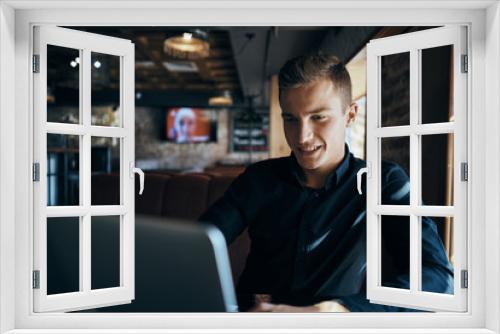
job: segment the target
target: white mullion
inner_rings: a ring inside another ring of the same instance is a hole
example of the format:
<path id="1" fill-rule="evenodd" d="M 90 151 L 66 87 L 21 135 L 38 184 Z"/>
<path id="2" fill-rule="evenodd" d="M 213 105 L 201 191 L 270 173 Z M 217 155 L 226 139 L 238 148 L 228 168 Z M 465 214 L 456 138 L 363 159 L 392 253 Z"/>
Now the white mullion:
<path id="1" fill-rule="evenodd" d="M 420 215 L 411 215 L 410 248 L 411 259 L 410 263 L 411 279 L 411 292 L 419 292 L 422 288 L 422 273 L 423 269 L 422 264 L 422 219 Z M 412 93 L 417 94 L 417 109 L 412 112 L 414 126 L 426 129 L 433 129 L 440 133 L 444 130 L 443 126 L 432 124 L 430 126 L 422 125 L 422 78 L 422 51 L 418 49 L 413 51 L 414 61 L 416 61 L 415 71 L 410 73 L 416 73 L 416 86 Z M 414 161 L 412 167 L 415 171 L 416 181 L 414 185 L 414 199 L 411 203 L 413 208 L 422 206 L 422 184 L 423 180 L 422 175 L 422 132 L 418 132 L 412 135 L 413 142 L 410 144 L 414 147 L 411 148 Z M 454 123 L 444 123 L 450 127 L 447 130 L 453 131 Z M 427 133 L 431 133 L 429 130 Z"/>
<path id="2" fill-rule="evenodd" d="M 421 241 L 418 236 L 420 236 L 419 230 L 420 222 L 419 224 L 420 218 L 415 215 L 410 215 L 410 224 L 409 228 L 410 238 L 410 253 L 410 289 L 412 292 L 416 292 L 420 290 L 421 282 L 421 265 L 420 267 L 421 259 L 420 249 L 421 247 Z"/>
<path id="3" fill-rule="evenodd" d="M 127 213 L 127 210 L 125 206 L 121 205 L 100 205 L 98 206 L 91 206 L 90 209 L 90 214 L 93 216 L 112 216 L 123 215 Z"/>
<path id="4" fill-rule="evenodd" d="M 420 279 L 419 254 L 419 250 L 417 237 L 418 233 L 418 217 L 413 213 L 414 209 L 418 206 L 420 193 L 419 189 L 420 179 L 419 166 L 420 168 L 419 141 L 419 136 L 415 133 L 419 123 L 419 117 L 421 105 L 420 86 L 420 56 L 418 48 L 410 50 L 410 127 L 411 131 L 410 136 L 410 188 L 410 210 L 407 214 L 412 213 L 409 218 L 410 223 L 409 230 L 409 251 L 410 257 L 409 261 L 410 265 L 410 291 L 414 292 L 418 290 Z"/>
<path id="5" fill-rule="evenodd" d="M 376 223 L 375 227 L 376 235 L 376 250 L 375 254 L 376 258 L 376 271 L 375 271 L 377 286 L 380 287 L 382 286 L 382 216 L 378 215 L 373 218 L 376 218 L 375 223 Z"/>
<path id="6" fill-rule="evenodd" d="M 82 281 L 82 291 L 86 293 L 91 290 L 91 216 L 87 212 L 82 218 L 82 235 L 81 239 L 82 244 L 81 248 L 82 252 L 81 259 L 82 257 L 82 272 L 80 272 L 80 278 Z"/>
<path id="7" fill-rule="evenodd" d="M 80 136 L 85 134 L 85 127 L 79 124 L 71 124 L 61 123 L 47 122 L 46 125 L 46 129 L 47 133 L 57 134 L 72 135 L 78 135 Z M 81 104 L 80 106 L 79 110 L 80 108 L 81 110 Z"/>
<path id="8" fill-rule="evenodd" d="M 376 129 L 375 134 L 376 137 L 394 137 L 409 136 L 412 134 L 423 135 L 427 135 L 449 133 L 454 133 L 455 127 L 454 122 L 445 122 L 441 123 L 419 124 L 406 125 L 404 126 L 397 126 L 378 128 Z"/>
<path id="9" fill-rule="evenodd" d="M 40 182 L 33 183 L 34 199 L 34 209 L 33 222 L 35 234 L 33 240 L 34 244 L 33 251 L 34 255 L 33 270 L 40 270 L 40 289 L 34 290 L 34 308 L 35 312 L 42 311 L 47 294 L 47 218 L 45 214 L 47 203 L 47 136 L 45 128 L 47 117 L 47 106 L 46 102 L 47 86 L 47 46 L 37 26 L 34 33 L 34 47 L 33 52 L 40 55 L 40 70 L 39 74 L 33 76 L 34 90 L 33 94 L 34 102 L 34 139 L 33 144 L 34 162 L 39 162 L 40 174 Z"/>
<path id="10" fill-rule="evenodd" d="M 51 206 L 46 208 L 46 213 L 47 217 L 74 217 L 83 216 L 88 213 L 94 216 L 102 216 L 123 215 L 128 211 L 124 205 L 99 205 L 90 207 L 84 206 Z"/>
<path id="11" fill-rule="evenodd" d="M 86 216 L 80 216 L 79 219 L 79 275 L 79 292 L 80 292 L 84 291 L 85 287 L 84 288 L 85 282 L 82 274 L 85 270 L 85 264 L 86 258 L 84 257 L 85 251 L 85 246 L 83 238 L 84 232 L 85 234 L 84 228 L 85 226 L 84 221 L 84 217 Z"/>
<path id="12" fill-rule="evenodd" d="M 85 129 L 83 124 L 84 120 L 84 107 L 83 103 L 84 99 L 83 92 L 83 62 L 82 60 L 79 65 L 79 125 L 67 124 L 57 124 L 53 123 L 47 124 L 55 131 L 68 134 L 75 134 L 79 135 L 79 202 L 80 208 L 78 208 L 79 224 L 79 290 L 80 292 L 85 290 L 85 283 L 83 274 L 85 271 L 86 259 L 84 255 L 85 253 L 84 234 L 85 220 L 84 218 L 86 213 L 85 202 L 86 187 L 85 183 L 84 172 L 87 165 L 85 161 L 85 135 Z M 79 48 L 79 59 L 83 60 L 83 51 Z"/>
<path id="13" fill-rule="evenodd" d="M 117 127 L 97 126 L 90 126 L 89 131 L 92 136 L 103 137 L 115 137 L 119 138 L 126 137 L 127 133 L 125 129 Z"/>
<path id="14" fill-rule="evenodd" d="M 376 205 L 373 210 L 374 213 L 378 215 L 408 216 L 409 215 L 425 216 L 438 217 L 455 217 L 455 210 L 456 210 L 454 206 L 418 206 L 414 207 L 407 205 Z"/>
<path id="15" fill-rule="evenodd" d="M 375 256 L 375 260 L 370 261 L 371 266 L 375 265 L 374 272 L 371 276 L 371 281 L 376 283 L 376 287 L 382 286 L 382 219 L 381 215 L 372 216 L 371 222 L 372 220 L 371 228 L 375 230 L 375 244 L 370 248 Z M 367 198 L 372 200 L 370 202 L 372 208 L 382 203 L 382 188 L 381 184 L 382 158 L 382 151 L 381 147 L 382 143 L 382 139 L 374 138 L 374 140 L 368 142 L 375 144 L 375 150 L 368 150 L 375 155 L 374 159 L 372 176 L 375 180 L 370 184 L 375 185 L 376 190 L 371 192 L 367 190 Z M 371 133 L 375 134 L 378 129 L 382 126 L 382 100 L 381 96 L 382 92 L 382 57 L 377 56 L 373 58 L 376 60 L 376 67 L 372 73 L 376 76 L 376 80 L 371 80 L 376 82 L 375 92 L 376 90 L 375 100 L 377 108 L 377 112 L 375 113 L 376 123 L 372 117 L 371 122 Z M 367 229 L 367 233 L 371 233 L 371 229 Z"/>
<path id="16" fill-rule="evenodd" d="M 125 195 L 128 194 L 128 183 L 125 183 L 125 179 L 130 181 L 130 171 L 126 168 L 128 160 L 127 150 L 126 146 L 131 138 L 120 139 L 120 172 L 119 191 L 120 205 L 127 206 L 128 202 Z M 119 281 L 121 287 L 127 286 L 126 281 L 125 266 L 125 252 L 124 254 L 125 241 L 124 243 L 126 223 L 132 219 L 122 214 L 119 218 Z M 125 113 L 124 111 L 127 105 L 125 102 L 124 85 L 125 76 L 124 66 L 125 58 L 120 56 L 119 61 L 120 64 L 119 69 L 119 113 L 120 125 L 124 131 L 127 131 L 128 125 L 128 117 L 125 121 Z"/>
<path id="17" fill-rule="evenodd" d="M 461 270 L 469 270 L 469 280 L 473 283 L 473 278 L 474 272 L 468 268 L 468 263 L 467 259 L 468 249 L 467 236 L 468 230 L 467 217 L 467 186 L 468 182 L 461 180 L 460 165 L 463 161 L 469 163 L 469 182 L 473 181 L 471 177 L 473 175 L 470 171 L 474 168 L 468 160 L 467 147 L 467 109 L 468 99 L 467 94 L 465 94 L 468 83 L 468 74 L 461 72 L 461 54 L 468 54 L 465 28 L 461 28 L 458 32 L 457 40 L 453 49 L 455 81 L 454 80 L 453 104 L 455 121 L 457 124 L 457 130 L 454 136 L 454 204 L 458 213 L 453 222 L 453 227 L 454 257 L 455 286 L 454 294 L 462 298 L 462 309 L 467 309 L 467 289 L 462 289 L 460 285 L 460 278 Z"/>
<path id="18" fill-rule="evenodd" d="M 411 218 L 410 244 L 411 250 L 411 283 L 411 292 L 417 292 L 422 290 L 422 273 L 423 269 L 422 264 L 422 217 L 418 215 L 412 215 Z M 417 101 L 418 107 L 413 113 L 413 124 L 417 127 L 421 127 L 427 129 L 434 129 L 440 132 L 444 130 L 442 127 L 433 124 L 430 126 L 422 125 L 422 116 L 423 112 L 422 107 L 422 51 L 418 49 L 413 51 L 414 62 L 416 60 L 416 71 L 411 73 L 416 73 L 417 80 L 417 86 L 413 92 L 417 94 Z M 418 206 L 422 205 L 422 184 L 423 180 L 422 175 L 422 133 L 418 132 L 413 135 L 413 149 L 414 162 L 412 166 L 415 171 L 416 179 L 414 195 L 416 196 L 411 206 Z M 454 123 L 444 123 L 450 125 L 449 130 L 453 131 Z"/>
<path id="19" fill-rule="evenodd" d="M 120 84 L 121 120 L 123 127 L 127 134 L 121 141 L 121 151 L 122 149 L 120 168 L 121 202 L 127 210 L 126 214 L 122 215 L 120 220 L 121 224 L 120 243 L 120 285 L 126 288 L 130 291 L 131 299 L 135 296 L 134 277 L 135 266 L 134 259 L 135 248 L 134 235 L 135 230 L 134 227 L 135 218 L 134 201 L 135 197 L 134 190 L 134 176 L 130 174 L 130 163 L 135 163 L 135 143 L 134 139 L 135 127 L 135 111 L 134 107 L 135 101 L 134 84 L 135 80 L 134 71 L 134 45 L 130 43 L 128 52 L 123 55 L 120 60 Z"/>
<path id="20" fill-rule="evenodd" d="M 366 196 L 367 200 L 367 216 L 366 221 L 367 227 L 367 294 L 368 296 L 380 286 L 380 264 L 381 258 L 379 254 L 380 250 L 380 237 L 379 218 L 373 209 L 379 204 L 380 191 L 379 182 L 380 177 L 379 172 L 379 164 L 380 159 L 379 152 L 380 140 L 374 136 L 376 130 L 380 123 L 380 64 L 381 60 L 368 46 L 367 51 L 367 106 L 372 106 L 374 112 L 367 112 L 366 133 L 367 131 L 367 163 L 371 165 L 371 177 L 367 177 L 367 192 Z"/>
<path id="21" fill-rule="evenodd" d="M 415 238 L 414 242 L 416 243 L 416 247 L 415 247 L 417 251 L 416 258 L 416 268 L 418 269 L 416 286 L 417 292 L 421 292 L 422 290 L 423 273 L 422 260 L 423 259 L 422 252 L 422 217 L 420 216 L 415 216 L 416 220 L 416 231 L 414 232 Z"/>
<path id="22" fill-rule="evenodd" d="M 88 213 L 88 208 L 87 208 L 83 206 L 51 206 L 46 208 L 46 213 L 47 217 L 74 217 L 83 216 L 87 211 Z"/>
<path id="23" fill-rule="evenodd" d="M 91 217 L 89 208 L 91 204 L 91 136 L 89 131 L 91 122 L 91 55 L 89 49 L 83 49 L 83 55 L 81 63 L 82 71 L 81 89 L 82 93 L 82 122 L 85 132 L 83 137 L 82 162 L 83 200 L 83 206 L 87 209 L 83 217 L 83 224 L 82 245 L 83 270 L 80 274 L 83 281 L 83 291 L 87 292 L 91 290 Z"/>

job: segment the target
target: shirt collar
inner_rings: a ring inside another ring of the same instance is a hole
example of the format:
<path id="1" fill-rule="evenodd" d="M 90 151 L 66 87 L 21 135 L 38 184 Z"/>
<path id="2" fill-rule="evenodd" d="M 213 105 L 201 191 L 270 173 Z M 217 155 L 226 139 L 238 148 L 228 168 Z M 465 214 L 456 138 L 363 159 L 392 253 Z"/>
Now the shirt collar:
<path id="1" fill-rule="evenodd" d="M 339 182 L 347 172 L 349 170 L 351 153 L 347 144 L 345 144 L 345 149 L 344 156 L 341 162 L 334 171 L 331 172 L 327 177 L 325 182 L 324 189 L 328 191 L 333 187 L 337 186 Z M 291 172 L 294 178 L 300 185 L 304 175 L 302 168 L 298 163 L 292 151 L 290 158 L 290 162 Z"/>

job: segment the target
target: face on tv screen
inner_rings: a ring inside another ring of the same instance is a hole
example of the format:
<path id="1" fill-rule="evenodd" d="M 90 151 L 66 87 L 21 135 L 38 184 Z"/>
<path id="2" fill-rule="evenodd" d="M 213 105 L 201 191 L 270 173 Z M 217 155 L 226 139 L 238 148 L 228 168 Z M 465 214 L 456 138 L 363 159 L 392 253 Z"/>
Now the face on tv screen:
<path id="1" fill-rule="evenodd" d="M 166 125 L 167 139 L 170 141 L 178 143 L 195 143 L 216 141 L 215 131 L 216 124 L 214 112 L 215 111 L 198 108 L 172 108 L 167 111 Z"/>

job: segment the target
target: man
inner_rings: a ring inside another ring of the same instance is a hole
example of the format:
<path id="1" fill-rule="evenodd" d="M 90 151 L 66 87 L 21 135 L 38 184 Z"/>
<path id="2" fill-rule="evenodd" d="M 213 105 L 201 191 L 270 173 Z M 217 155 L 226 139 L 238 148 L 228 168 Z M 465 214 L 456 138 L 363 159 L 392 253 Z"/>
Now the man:
<path id="1" fill-rule="evenodd" d="M 233 183 L 223 197 L 199 219 L 219 226 L 229 244 L 247 227 L 251 241 L 251 250 L 237 286 L 239 296 L 257 295 L 257 301 L 266 300 L 253 307 L 254 311 L 296 312 L 319 311 L 404 311 L 408 309 L 372 304 L 366 298 L 366 197 L 356 192 L 356 173 L 366 164 L 352 155 L 344 141 L 345 129 L 354 122 L 358 107 L 351 100 L 351 82 L 348 72 L 336 57 L 321 54 L 293 58 L 285 64 L 279 74 L 280 101 L 286 140 L 292 151 L 289 157 L 263 161 L 250 166 Z M 383 285 L 409 289 L 409 217 L 383 216 Z M 453 272 L 434 224 L 430 219 L 422 219 L 423 290 L 449 293 L 453 286 Z M 382 166 L 382 196 L 384 204 L 409 204 L 408 176 L 397 164 L 384 162 Z"/>

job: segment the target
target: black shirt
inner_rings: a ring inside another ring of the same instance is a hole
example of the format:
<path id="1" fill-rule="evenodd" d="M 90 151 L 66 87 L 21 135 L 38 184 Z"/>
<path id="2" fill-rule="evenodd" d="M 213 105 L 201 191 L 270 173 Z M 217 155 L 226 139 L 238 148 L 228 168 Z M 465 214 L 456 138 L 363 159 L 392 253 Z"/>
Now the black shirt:
<path id="1" fill-rule="evenodd" d="M 297 305 L 309 305 L 324 300 L 336 299 L 352 311 L 403 311 L 408 309 L 372 304 L 366 298 L 366 197 L 357 193 L 356 175 L 359 169 L 365 166 L 365 162 L 352 156 L 346 144 L 346 154 L 336 170 L 329 175 L 322 189 L 312 189 L 302 185 L 303 173 L 294 156 L 263 161 L 249 166 L 232 184 L 222 198 L 213 205 L 199 220 L 214 223 L 223 233 L 229 244 L 247 227 L 251 241 L 251 249 L 243 272 L 237 285 L 237 291 L 240 296 L 260 293 L 272 295 L 273 302 Z M 384 216 L 382 228 L 383 247 L 382 268 L 382 285 L 409 288 L 409 221 L 408 217 Z M 423 289 L 427 291 L 453 293 L 453 272 L 433 221 L 426 218 L 422 220 Z M 382 196 L 384 204 L 409 204 L 408 177 L 399 165 L 389 162 L 382 162 Z"/>

